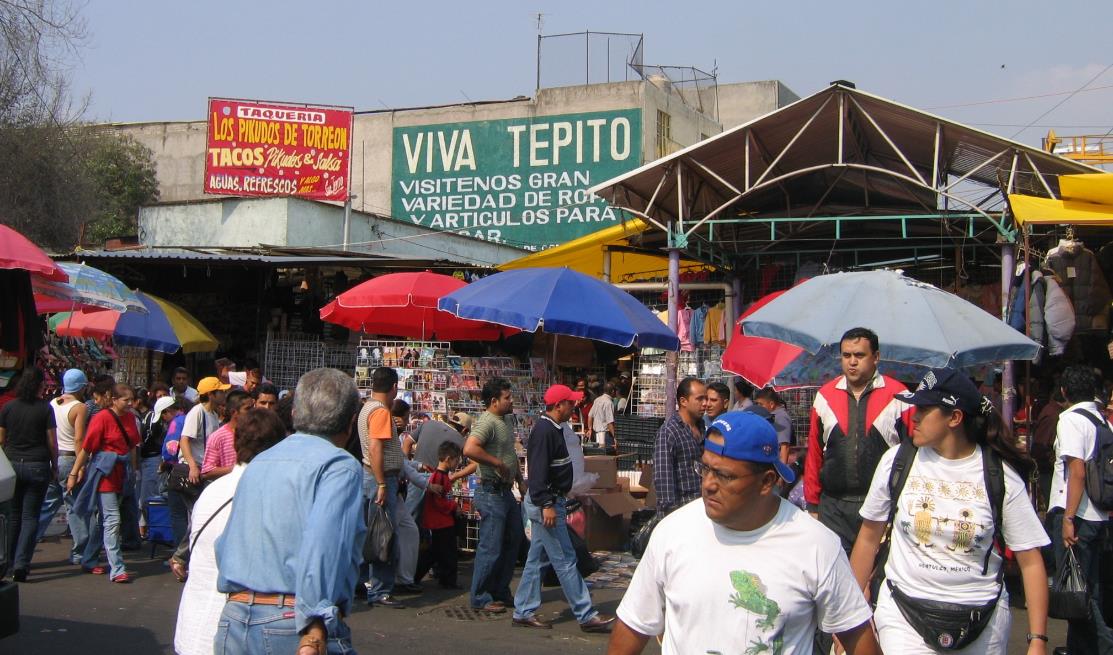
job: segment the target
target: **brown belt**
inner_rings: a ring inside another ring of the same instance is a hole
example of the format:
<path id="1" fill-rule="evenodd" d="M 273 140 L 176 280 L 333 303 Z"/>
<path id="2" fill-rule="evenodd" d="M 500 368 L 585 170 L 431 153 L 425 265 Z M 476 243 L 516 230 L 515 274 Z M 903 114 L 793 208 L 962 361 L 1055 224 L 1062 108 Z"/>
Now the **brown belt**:
<path id="1" fill-rule="evenodd" d="M 227 595 L 228 601 L 254 605 L 262 605 L 294 608 L 295 604 L 295 598 L 294 594 L 258 593 L 250 591 L 242 591 Z"/>

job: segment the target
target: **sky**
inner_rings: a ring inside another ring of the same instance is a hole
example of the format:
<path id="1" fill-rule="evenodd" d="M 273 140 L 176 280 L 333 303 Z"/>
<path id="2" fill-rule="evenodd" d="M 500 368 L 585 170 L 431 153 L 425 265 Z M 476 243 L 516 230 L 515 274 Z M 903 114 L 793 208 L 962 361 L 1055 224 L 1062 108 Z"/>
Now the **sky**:
<path id="1" fill-rule="evenodd" d="M 209 96 L 293 101 L 380 109 L 533 96 L 537 69 L 538 12 L 545 35 L 586 30 L 645 34 L 644 63 L 691 66 L 717 72 L 720 83 L 778 79 L 802 97 L 818 91 L 835 79 L 851 80 L 861 89 L 1036 146 L 1051 126 L 1060 134 L 1104 134 L 1113 129 L 1113 54 L 1109 26 L 1113 24 L 1113 2 L 1064 0 L 1054 4 L 1029 0 L 903 0 L 834 2 L 813 0 L 669 2 L 620 0 L 389 2 L 195 0 L 183 2 L 87 2 L 82 10 L 89 34 L 71 68 L 75 89 L 91 95 L 88 120 L 125 122 L 203 119 Z M 547 39 L 542 76 L 553 79 L 575 78 L 584 67 L 582 49 Z"/>

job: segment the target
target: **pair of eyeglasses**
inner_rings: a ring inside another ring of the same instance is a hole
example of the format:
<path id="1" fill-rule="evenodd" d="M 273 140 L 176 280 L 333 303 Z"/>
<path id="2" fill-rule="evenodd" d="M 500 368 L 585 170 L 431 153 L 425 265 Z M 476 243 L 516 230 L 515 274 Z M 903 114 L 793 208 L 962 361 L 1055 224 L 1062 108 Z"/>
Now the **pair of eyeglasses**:
<path id="1" fill-rule="evenodd" d="M 701 479 L 705 477 L 710 473 L 721 484 L 726 484 L 745 477 L 751 477 L 757 473 L 751 473 L 743 475 L 736 475 L 727 473 L 709 466 L 701 461 L 695 461 L 693 467 L 695 472 L 699 475 Z"/>

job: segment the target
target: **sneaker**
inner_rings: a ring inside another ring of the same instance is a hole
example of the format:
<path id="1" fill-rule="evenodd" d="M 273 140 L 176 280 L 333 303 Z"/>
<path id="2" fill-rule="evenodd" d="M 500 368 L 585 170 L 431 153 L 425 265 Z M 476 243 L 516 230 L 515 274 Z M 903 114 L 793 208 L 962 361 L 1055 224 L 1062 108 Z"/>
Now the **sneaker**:
<path id="1" fill-rule="evenodd" d="M 374 606 L 379 606 L 396 609 L 405 609 L 405 604 L 393 596 L 387 595 L 369 602 L 368 604 Z"/>
<path id="2" fill-rule="evenodd" d="M 115 583 L 126 584 L 132 582 L 131 578 L 128 573 L 125 572 L 111 578 L 111 582 Z"/>
<path id="3" fill-rule="evenodd" d="M 83 567 L 83 572 L 90 574 L 97 575 L 105 575 L 107 572 L 107 568 L 103 566 L 95 566 L 90 568 Z"/>
<path id="4" fill-rule="evenodd" d="M 27 580 L 29 571 L 26 569 L 16 569 L 13 573 L 13 582 L 24 582 Z"/>

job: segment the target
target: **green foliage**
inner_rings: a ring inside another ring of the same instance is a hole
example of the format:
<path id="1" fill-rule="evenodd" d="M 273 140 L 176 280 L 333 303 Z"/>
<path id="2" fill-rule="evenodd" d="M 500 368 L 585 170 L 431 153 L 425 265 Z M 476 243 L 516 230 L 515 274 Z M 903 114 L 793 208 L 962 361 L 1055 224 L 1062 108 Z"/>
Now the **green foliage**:
<path id="1" fill-rule="evenodd" d="M 85 226 L 85 243 L 101 244 L 107 237 L 136 234 L 138 209 L 143 205 L 155 202 L 159 199 L 158 183 L 152 153 L 149 149 L 128 136 L 105 133 L 91 138 L 85 157 L 85 172 L 92 185 L 94 208 Z"/>

